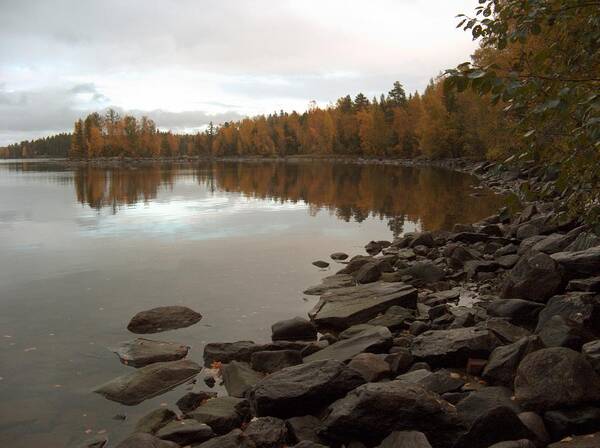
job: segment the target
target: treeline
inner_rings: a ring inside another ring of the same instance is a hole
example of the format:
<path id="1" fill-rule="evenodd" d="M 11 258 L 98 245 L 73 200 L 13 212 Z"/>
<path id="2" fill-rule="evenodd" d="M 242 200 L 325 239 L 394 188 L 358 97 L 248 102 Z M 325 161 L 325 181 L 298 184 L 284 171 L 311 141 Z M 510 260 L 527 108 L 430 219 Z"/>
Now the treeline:
<path id="1" fill-rule="evenodd" d="M 65 133 L 61 133 L 55 135 L 33 140 L 26 140 L 19 143 L 12 144 L 5 147 L 0 147 L 0 158 L 21 158 L 44 157 L 67 157 L 71 146 L 71 134 Z"/>
<path id="2" fill-rule="evenodd" d="M 104 116 L 94 113 L 75 123 L 70 157 L 77 158 L 116 157 L 239 156 L 343 155 L 373 157 L 412 158 L 422 156 L 434 158 L 463 156 L 481 158 L 494 151 L 504 143 L 502 135 L 506 134 L 500 119 L 500 109 L 473 92 L 445 93 L 441 80 L 431 82 L 422 94 L 416 93 L 407 95 L 402 85 L 397 81 L 387 95 L 369 99 L 361 92 L 353 98 L 349 95 L 338 99 L 335 104 L 321 109 L 314 104 L 305 113 L 285 112 L 248 118 L 235 122 L 226 122 L 217 128 L 210 124 L 204 132 L 193 135 L 184 135 L 158 131 L 155 122 L 145 117 L 138 119 L 128 115 L 121 117 L 111 109 Z"/>

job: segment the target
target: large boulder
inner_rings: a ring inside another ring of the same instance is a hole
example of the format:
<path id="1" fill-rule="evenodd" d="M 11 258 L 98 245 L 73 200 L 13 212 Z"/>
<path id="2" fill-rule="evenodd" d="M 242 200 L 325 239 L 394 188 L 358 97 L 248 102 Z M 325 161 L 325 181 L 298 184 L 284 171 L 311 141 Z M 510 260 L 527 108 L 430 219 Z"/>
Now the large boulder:
<path id="1" fill-rule="evenodd" d="M 138 369 L 134 371 L 116 378 L 97 388 L 94 392 L 101 394 L 107 399 L 128 405 L 133 405 L 138 404 L 145 400 L 161 394 L 189 380 L 195 376 L 201 371 L 201 367 L 197 364 L 188 360 L 181 360 L 177 361 L 154 363 Z"/>
<path id="2" fill-rule="evenodd" d="M 545 347 L 537 336 L 530 336 L 524 337 L 513 343 L 495 348 L 491 354 L 482 374 L 484 379 L 494 384 L 512 387 L 518 366 L 522 359 L 528 354 Z"/>
<path id="3" fill-rule="evenodd" d="M 600 374 L 600 339 L 596 339 L 598 340 L 591 341 L 587 343 L 582 346 L 582 353 L 590 363 L 596 372 Z"/>
<path id="4" fill-rule="evenodd" d="M 250 390 L 248 398 L 255 414 L 259 416 L 268 415 L 282 417 L 289 417 L 310 414 L 322 408 L 333 401 L 343 396 L 348 392 L 364 382 L 362 376 L 357 372 L 347 367 L 343 362 L 332 360 L 319 360 L 300 365 L 286 368 L 265 377 Z"/>
<path id="5" fill-rule="evenodd" d="M 386 327 L 376 326 L 368 326 L 368 327 L 349 338 L 340 340 L 304 358 L 304 362 L 310 362 L 318 360 L 328 360 L 330 359 L 344 362 L 349 360 L 361 353 L 368 352 L 380 353 L 388 349 L 392 344 L 392 334 Z"/>
<path id="6" fill-rule="evenodd" d="M 249 410 L 248 401 L 233 397 L 216 397 L 208 400 L 204 402 L 194 410 L 186 414 L 190 417 L 199 422 L 209 425 L 217 434 L 221 435 L 226 434 L 236 428 L 240 427 L 249 417 Z"/>
<path id="7" fill-rule="evenodd" d="M 345 397 L 333 403 L 329 408 L 329 412 L 323 423 L 322 436 L 337 442 L 348 442 L 352 440 L 358 440 L 368 444 L 378 443 L 393 431 L 414 430 L 423 432 L 434 447 L 450 447 L 456 435 L 458 421 L 455 409 L 437 395 L 419 386 L 396 381 L 380 383 L 368 383 L 353 390 Z"/>
<path id="8" fill-rule="evenodd" d="M 600 272 L 600 246 L 596 246 L 583 251 L 571 252 L 561 252 L 553 254 L 552 258 L 559 263 L 564 270 L 569 278 L 574 278 L 598 275 Z"/>
<path id="9" fill-rule="evenodd" d="M 547 254 L 541 253 L 532 253 L 523 256 L 517 263 L 509 273 L 504 282 L 502 290 L 502 297 L 506 299 L 527 299 L 539 302 L 544 302 L 551 297 L 560 291 L 563 284 L 563 273 L 561 268 L 557 262 Z"/>
<path id="10" fill-rule="evenodd" d="M 500 342 L 493 332 L 483 327 L 468 327 L 445 330 L 431 330 L 421 334 L 413 339 L 410 350 L 415 359 L 426 362 L 432 365 L 450 365 L 461 366 L 465 364 L 468 358 L 472 357 L 476 358 L 481 357 L 486 358 L 496 347 L 500 345 Z"/>
<path id="11" fill-rule="evenodd" d="M 413 287 L 400 282 L 396 283 L 377 282 L 355 287 L 337 289 L 322 295 L 319 301 L 309 313 L 312 319 L 318 326 L 344 329 L 356 324 L 363 323 L 386 311 L 390 306 L 397 305 L 415 309 L 417 297 L 417 290 Z"/>
<path id="12" fill-rule="evenodd" d="M 137 338 L 133 340 L 121 343 L 118 347 L 113 350 L 117 355 L 123 364 L 135 367 L 142 367 L 149 364 L 157 362 L 175 361 L 186 357 L 190 347 L 181 344 L 170 342 L 156 341 L 143 338 Z"/>
<path id="13" fill-rule="evenodd" d="M 525 408 L 538 411 L 544 411 L 564 407 L 581 405 L 600 400 L 600 378 L 591 365 L 582 354 L 570 349 L 561 347 L 553 347 L 536 351 L 526 356 L 519 365 L 514 385 L 516 400 Z"/>
<path id="14" fill-rule="evenodd" d="M 286 420 L 289 436 L 292 442 L 311 441 L 317 443 L 323 442 L 318 435 L 321 425 L 321 420 L 315 416 L 309 415 L 304 416 L 300 416 L 292 417 Z"/>
<path id="15" fill-rule="evenodd" d="M 554 315 L 541 326 L 537 333 L 545 347 L 567 347 L 579 351 L 585 339 L 585 331 L 580 323 L 565 318 L 559 315 Z"/>
<path id="16" fill-rule="evenodd" d="M 201 320 L 202 315 L 184 306 L 165 306 L 139 312 L 132 318 L 127 327 L 130 332 L 141 334 L 154 333 L 191 326 Z"/>
<path id="17" fill-rule="evenodd" d="M 308 341 L 317 339 L 317 328 L 309 321 L 300 317 L 296 317 L 291 319 L 280 321 L 272 325 L 272 340 L 275 341 L 281 340 L 286 341 L 290 341 L 303 340 Z"/>

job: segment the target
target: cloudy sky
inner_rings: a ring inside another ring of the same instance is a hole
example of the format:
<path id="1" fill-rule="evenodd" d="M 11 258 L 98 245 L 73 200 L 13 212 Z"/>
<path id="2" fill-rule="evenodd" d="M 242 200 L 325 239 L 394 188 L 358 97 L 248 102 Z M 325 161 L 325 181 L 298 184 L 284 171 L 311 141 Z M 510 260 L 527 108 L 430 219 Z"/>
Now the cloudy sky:
<path id="1" fill-rule="evenodd" d="M 472 12 L 478 0 L 85 0 L 0 0 L 0 145 L 71 129 L 73 120 L 92 111 L 113 107 L 140 115 L 148 114 L 164 129 L 179 131 L 199 129 L 211 120 L 217 122 L 277 110 L 304 110 L 312 99 L 325 106 L 342 95 L 363 92 L 371 96 L 388 91 L 393 81 L 400 80 L 410 91 L 423 89 L 430 78 L 446 68 L 466 60 L 475 47 L 468 34 L 455 29 L 455 14 Z"/>

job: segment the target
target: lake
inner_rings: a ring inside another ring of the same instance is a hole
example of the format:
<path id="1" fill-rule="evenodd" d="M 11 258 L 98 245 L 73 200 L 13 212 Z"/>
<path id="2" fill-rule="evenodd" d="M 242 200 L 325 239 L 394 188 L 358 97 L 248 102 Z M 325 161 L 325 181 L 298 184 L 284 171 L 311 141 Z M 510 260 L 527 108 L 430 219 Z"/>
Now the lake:
<path id="1" fill-rule="evenodd" d="M 97 434 L 108 434 L 113 442 L 128 434 L 141 415 L 162 405 L 172 405 L 185 392 L 186 385 L 134 407 L 122 406 L 91 392 L 94 387 L 132 369 L 121 364 L 109 348 L 136 336 L 125 330 L 129 319 L 139 311 L 161 305 L 182 304 L 203 314 L 201 322 L 189 328 L 151 335 L 152 339 L 180 342 L 192 346 L 189 358 L 201 362 L 203 345 L 212 341 L 268 340 L 272 322 L 298 315 L 305 316 L 317 299 L 304 297 L 301 291 L 342 267 L 338 264 L 323 272 L 310 264 L 317 259 L 329 260 L 331 252 L 364 253 L 363 246 L 370 240 L 382 240 L 416 230 L 451 229 L 454 223 L 474 222 L 491 214 L 507 200 L 479 187 L 474 177 L 442 169 L 324 162 L 199 162 L 180 164 L 158 163 L 115 168 L 73 166 L 61 161 L 0 161 L 0 447 L 69 447 Z"/>

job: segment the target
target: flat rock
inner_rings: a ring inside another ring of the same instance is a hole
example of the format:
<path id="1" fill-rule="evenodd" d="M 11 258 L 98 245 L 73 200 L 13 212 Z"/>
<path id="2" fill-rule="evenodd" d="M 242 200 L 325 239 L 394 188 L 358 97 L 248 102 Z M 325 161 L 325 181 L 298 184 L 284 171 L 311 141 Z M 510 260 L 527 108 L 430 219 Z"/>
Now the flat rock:
<path id="1" fill-rule="evenodd" d="M 140 403 L 145 400 L 161 394 L 187 381 L 195 376 L 200 372 L 201 368 L 198 364 L 188 360 L 178 360 L 180 361 L 162 362 L 151 364 L 114 379 L 97 388 L 94 392 L 101 394 L 107 399 L 128 405 L 134 405 Z"/>
<path id="2" fill-rule="evenodd" d="M 253 370 L 249 364 L 243 362 L 233 361 L 221 367 L 221 371 L 224 385 L 229 395 L 238 398 L 243 398 L 248 390 L 255 384 L 262 379 L 264 375 L 259 372 Z"/>
<path id="3" fill-rule="evenodd" d="M 275 341 L 309 341 L 317 339 L 317 330 L 313 323 L 301 317 L 296 317 L 289 319 L 280 321 L 273 324 L 271 328 L 272 332 L 272 340 Z"/>
<path id="4" fill-rule="evenodd" d="M 577 278 L 598 275 L 600 272 L 600 246 L 596 246 L 583 251 L 571 252 L 561 252 L 553 254 L 552 258 L 559 263 L 566 273 L 569 278 Z"/>
<path id="5" fill-rule="evenodd" d="M 193 419 L 185 419 L 171 422 L 159 430 L 156 434 L 158 438 L 174 442 L 180 445 L 188 445 L 194 443 L 201 443 L 215 436 L 215 434 L 211 428 L 207 424 L 200 423 Z"/>
<path id="6" fill-rule="evenodd" d="M 304 358 L 304 362 L 310 362 L 320 360 L 328 360 L 330 359 L 344 362 L 349 360 L 361 353 L 366 352 L 381 352 L 386 350 L 392 345 L 392 334 L 386 327 L 376 326 L 371 326 L 349 338 L 340 340 Z"/>
<path id="7" fill-rule="evenodd" d="M 179 445 L 173 442 L 162 440 L 150 434 L 144 433 L 134 433 L 116 445 L 116 448 L 179 448 Z"/>
<path id="8" fill-rule="evenodd" d="M 426 436 L 422 432 L 414 431 L 394 431 L 382 441 L 378 448 L 431 448 Z"/>
<path id="9" fill-rule="evenodd" d="M 502 290 L 502 298 L 507 299 L 526 299 L 538 302 L 545 302 L 551 297 L 559 292 L 563 281 L 563 271 L 559 264 L 549 255 L 542 253 L 534 253 L 522 256 L 506 277 Z"/>
<path id="10" fill-rule="evenodd" d="M 331 290 L 353 286 L 356 284 L 356 280 L 354 278 L 351 274 L 339 274 L 326 277 L 322 279 L 320 284 L 307 288 L 303 293 L 307 295 L 321 295 Z"/>
<path id="11" fill-rule="evenodd" d="M 133 340 L 121 343 L 117 348 L 113 350 L 117 355 L 123 364 L 135 367 L 142 367 L 152 363 L 178 360 L 186 357 L 190 347 L 177 343 L 151 340 L 143 338 L 137 338 Z"/>
<path id="12" fill-rule="evenodd" d="M 202 315 L 184 306 L 165 306 L 155 308 L 137 313 L 131 320 L 127 327 L 129 331 L 139 334 L 155 333 L 175 329 L 188 327 L 200 321 L 202 317 Z"/>
<path id="13" fill-rule="evenodd" d="M 261 416 L 268 415 L 283 417 L 289 417 L 309 414 L 318 410 L 365 382 L 361 375 L 341 362 L 333 360 L 319 360 L 284 369 L 267 376 L 251 389 L 248 398 L 255 415 Z"/>
<path id="14" fill-rule="evenodd" d="M 309 313 L 313 321 L 319 326 L 343 329 L 353 325 L 366 322 L 394 305 L 402 306 L 406 308 L 416 308 L 417 290 L 413 287 L 400 282 L 396 283 L 377 282 L 349 288 L 341 288 L 322 295 L 319 301 Z"/>
<path id="15" fill-rule="evenodd" d="M 249 418 L 249 410 L 248 401 L 233 397 L 217 397 L 204 402 L 192 412 L 186 413 L 189 417 L 208 425 L 214 430 L 214 432 L 220 435 L 226 434 L 242 425 L 243 422 Z"/>
<path id="16" fill-rule="evenodd" d="M 317 267 L 323 269 L 329 267 L 329 263 L 325 261 L 321 260 L 316 260 L 318 261 L 313 261 L 312 264 Z"/>

